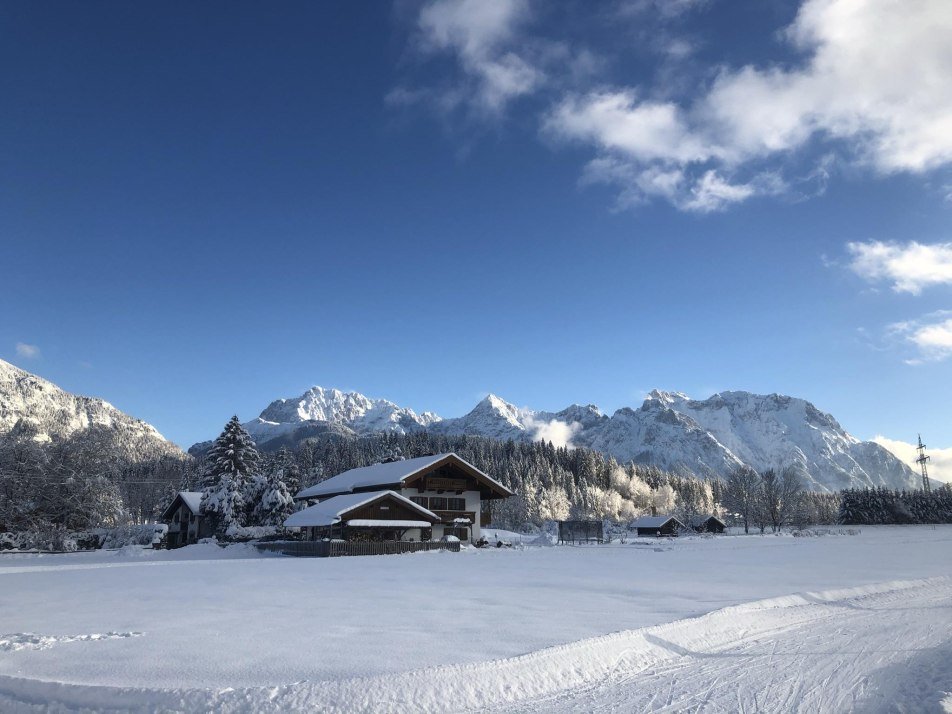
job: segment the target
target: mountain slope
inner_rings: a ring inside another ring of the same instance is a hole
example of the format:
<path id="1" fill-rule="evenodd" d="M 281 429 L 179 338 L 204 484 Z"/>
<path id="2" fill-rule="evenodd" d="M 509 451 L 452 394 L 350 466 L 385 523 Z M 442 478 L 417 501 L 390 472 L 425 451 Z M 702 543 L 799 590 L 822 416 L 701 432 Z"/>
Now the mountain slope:
<path id="1" fill-rule="evenodd" d="M 67 440 L 82 441 L 85 435 L 111 450 L 114 456 L 128 463 L 138 463 L 166 456 L 184 456 L 178 447 L 164 439 L 154 427 L 122 412 L 101 399 L 70 394 L 48 381 L 0 359 L 0 442 L 15 438 L 27 438 L 39 444 L 53 444 Z"/>
<path id="2" fill-rule="evenodd" d="M 622 462 L 634 461 L 706 476 L 723 476 L 743 463 L 759 470 L 799 464 L 811 490 L 836 490 L 848 487 L 916 488 L 919 483 L 913 471 L 886 449 L 872 442 L 862 442 L 845 431 L 835 419 L 805 400 L 776 394 L 760 395 L 740 391 L 719 393 L 705 400 L 694 400 L 682 393 L 653 391 L 638 409 L 624 407 L 608 417 L 592 405 L 572 405 L 556 413 L 518 407 L 491 393 L 464 416 L 445 419 L 431 413 L 420 414 L 385 400 L 374 400 L 357 393 L 314 387 L 298 398 L 273 401 L 255 420 L 244 425 L 265 450 L 293 444 L 306 437 L 328 433 L 358 435 L 386 432 L 409 433 L 424 430 L 443 435 L 469 435 L 521 441 L 544 439 L 559 445 L 585 446 L 610 455 Z"/>

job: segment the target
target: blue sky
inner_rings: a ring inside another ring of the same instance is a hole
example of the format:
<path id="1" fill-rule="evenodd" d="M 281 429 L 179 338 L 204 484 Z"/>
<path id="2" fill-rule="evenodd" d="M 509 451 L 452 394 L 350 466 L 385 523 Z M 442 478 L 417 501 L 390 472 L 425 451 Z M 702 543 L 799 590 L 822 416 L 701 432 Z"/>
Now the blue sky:
<path id="1" fill-rule="evenodd" d="M 72 391 L 104 397 L 184 445 L 214 435 L 232 413 L 251 419 L 274 398 L 299 394 L 312 384 L 350 389 L 451 417 L 466 412 L 486 391 L 541 410 L 594 401 L 605 411 L 636 404 L 655 386 L 703 397 L 727 388 L 793 394 L 833 413 L 853 434 L 952 446 L 952 235 L 952 65 L 947 42 L 952 18 L 941 0 L 883 3 L 693 0 L 542 3 L 529 0 L 381 3 L 7 3 L 0 6 L 0 235 L 3 279 L 0 356 Z"/>

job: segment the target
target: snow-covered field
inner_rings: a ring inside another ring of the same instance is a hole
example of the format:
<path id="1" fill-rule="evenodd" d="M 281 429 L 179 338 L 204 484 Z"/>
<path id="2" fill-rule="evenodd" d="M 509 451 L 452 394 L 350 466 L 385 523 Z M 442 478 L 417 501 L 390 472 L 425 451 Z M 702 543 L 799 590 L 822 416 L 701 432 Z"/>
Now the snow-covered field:
<path id="1" fill-rule="evenodd" d="M 952 711 L 952 527 L 865 527 L 860 535 L 811 538 L 743 536 L 636 541 L 623 545 L 471 550 L 366 558 L 312 559 L 260 556 L 247 547 L 195 546 L 167 553 L 139 549 L 58 556 L 0 555 L 0 711 L 64 710 L 393 711 L 865 711 Z"/>

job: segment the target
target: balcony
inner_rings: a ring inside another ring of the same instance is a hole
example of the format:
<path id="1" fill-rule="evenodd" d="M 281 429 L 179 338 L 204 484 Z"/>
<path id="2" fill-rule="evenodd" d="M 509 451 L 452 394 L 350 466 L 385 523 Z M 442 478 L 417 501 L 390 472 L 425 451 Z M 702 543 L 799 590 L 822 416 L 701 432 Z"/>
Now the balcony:
<path id="1" fill-rule="evenodd" d="M 467 511 L 457 511 L 436 510 L 431 511 L 440 518 L 443 524 L 452 524 L 457 519 L 468 519 L 470 525 L 475 525 L 477 522 L 476 513 Z"/>

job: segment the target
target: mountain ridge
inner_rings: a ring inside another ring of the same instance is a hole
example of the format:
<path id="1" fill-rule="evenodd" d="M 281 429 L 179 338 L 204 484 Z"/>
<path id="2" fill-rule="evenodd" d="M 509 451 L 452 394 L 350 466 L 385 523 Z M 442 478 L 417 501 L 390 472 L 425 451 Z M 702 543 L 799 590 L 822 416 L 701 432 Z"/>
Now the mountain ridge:
<path id="1" fill-rule="evenodd" d="M 573 404 L 555 413 L 518 407 L 495 394 L 489 394 L 461 417 L 443 418 L 430 412 L 419 413 L 384 399 L 371 399 L 361 394 L 314 386 L 299 397 L 276 400 L 245 426 L 265 450 L 271 443 L 294 444 L 298 435 L 332 432 L 340 435 L 358 436 L 390 432 L 405 434 L 423 431 L 446 435 L 469 435 L 521 441 L 543 439 L 561 445 L 582 446 L 608 454 L 623 462 L 633 461 L 706 476 L 722 476 L 742 464 L 760 470 L 798 464 L 810 489 L 835 490 L 850 487 L 916 488 L 919 480 L 912 469 L 879 444 L 851 436 L 834 417 L 804 399 L 778 394 L 761 395 L 739 390 L 721 392 L 699 401 L 683 393 L 652 390 L 638 408 L 622 407 L 609 416 L 592 404 Z M 205 442 L 189 450 L 194 454 Z"/>
<path id="2" fill-rule="evenodd" d="M 185 457 L 183 451 L 162 436 L 153 425 L 123 412 L 101 398 L 72 394 L 43 378 L 0 359 L 0 441 L 25 438 L 42 445 L 95 436 L 99 443 L 106 437 L 106 443 L 115 448 L 117 455 L 130 463 L 139 463 L 163 456 Z"/>

